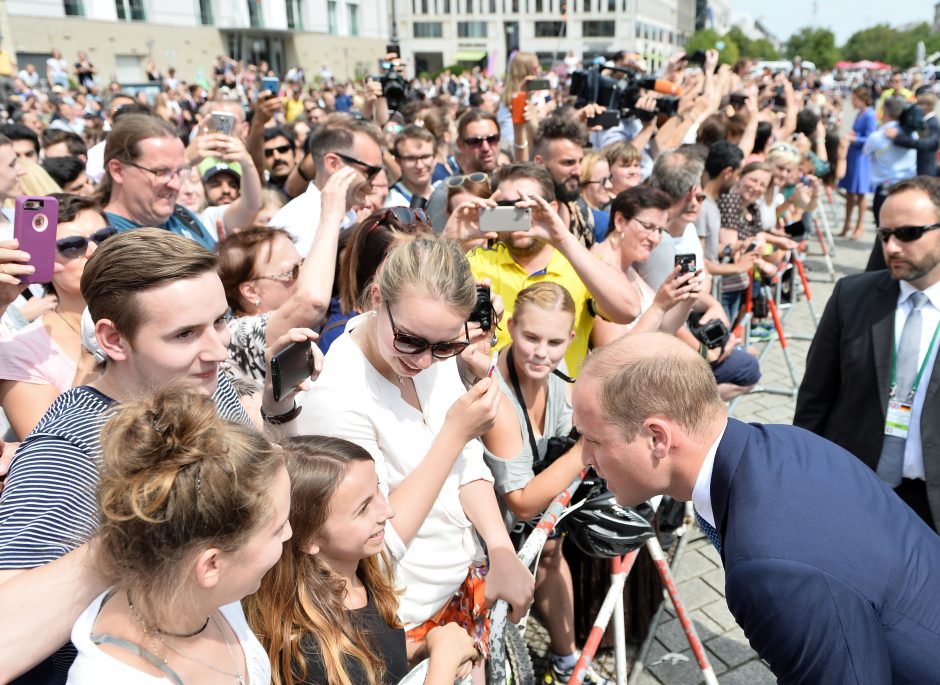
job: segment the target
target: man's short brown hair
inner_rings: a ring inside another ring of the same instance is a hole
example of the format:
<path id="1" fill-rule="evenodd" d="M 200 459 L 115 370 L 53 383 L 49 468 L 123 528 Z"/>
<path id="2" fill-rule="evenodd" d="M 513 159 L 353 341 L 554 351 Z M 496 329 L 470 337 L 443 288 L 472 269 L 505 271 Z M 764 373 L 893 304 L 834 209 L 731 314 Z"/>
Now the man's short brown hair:
<path id="1" fill-rule="evenodd" d="M 499 167 L 492 174 L 492 191 L 495 192 L 501 182 L 510 180 L 523 179 L 530 179 L 536 181 L 540 186 L 542 197 L 549 202 L 556 200 L 554 181 L 545 167 L 532 162 L 517 162 Z"/>
<path id="2" fill-rule="evenodd" d="M 315 165 L 318 169 L 322 168 L 324 156 L 329 153 L 351 153 L 355 142 L 355 134 L 359 133 L 368 137 L 381 149 L 384 143 L 381 132 L 375 124 L 355 118 L 346 114 L 333 114 L 326 118 L 309 137 L 309 151 L 313 156 Z"/>

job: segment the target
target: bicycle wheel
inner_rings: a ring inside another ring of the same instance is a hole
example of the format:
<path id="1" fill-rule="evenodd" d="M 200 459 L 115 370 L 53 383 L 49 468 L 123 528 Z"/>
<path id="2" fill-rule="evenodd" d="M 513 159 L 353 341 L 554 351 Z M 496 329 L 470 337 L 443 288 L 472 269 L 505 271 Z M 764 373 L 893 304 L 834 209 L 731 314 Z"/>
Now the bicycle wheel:
<path id="1" fill-rule="evenodd" d="M 487 682 L 491 685 L 535 685 L 535 677 L 530 655 L 522 633 L 517 625 L 507 622 L 504 630 L 505 660 L 504 668 L 505 680 L 501 683 L 495 683 L 492 674 L 488 673 Z"/>

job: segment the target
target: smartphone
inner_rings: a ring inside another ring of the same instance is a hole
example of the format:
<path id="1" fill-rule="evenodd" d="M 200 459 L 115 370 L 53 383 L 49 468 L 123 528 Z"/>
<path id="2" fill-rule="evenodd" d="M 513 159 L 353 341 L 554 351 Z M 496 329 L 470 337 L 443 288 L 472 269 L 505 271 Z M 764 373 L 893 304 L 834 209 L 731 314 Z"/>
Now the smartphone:
<path id="1" fill-rule="evenodd" d="M 687 56 L 687 62 L 691 64 L 695 64 L 700 66 L 704 66 L 706 59 L 706 52 L 702 50 L 697 50 Z"/>
<path id="2" fill-rule="evenodd" d="M 525 124 L 525 107 L 527 103 L 527 97 L 525 93 L 520 92 L 514 94 L 511 99 L 511 111 L 513 124 Z"/>
<path id="3" fill-rule="evenodd" d="M 525 90 L 528 91 L 547 90 L 551 87 L 549 79 L 531 79 L 525 83 Z"/>
<path id="4" fill-rule="evenodd" d="M 679 274 L 695 273 L 697 270 L 695 254 L 677 254 L 675 257 L 675 265 L 681 267 Z"/>
<path id="5" fill-rule="evenodd" d="M 729 97 L 729 101 L 732 106 L 738 108 L 744 107 L 746 103 L 747 99 L 747 95 L 740 93 L 732 93 Z"/>
<path id="6" fill-rule="evenodd" d="M 493 208 L 487 207 L 479 209 L 479 226 L 481 232 L 508 232 L 527 231 L 531 229 L 531 208 L 506 207 L 498 206 Z"/>
<path id="7" fill-rule="evenodd" d="M 232 113 L 220 111 L 211 111 L 210 116 L 209 131 L 214 132 L 221 133 L 229 136 L 233 135 L 235 124 L 235 117 Z"/>
<path id="8" fill-rule="evenodd" d="M 393 54 L 397 57 L 401 58 L 400 45 L 398 44 L 386 44 L 386 54 Z"/>
<path id="9" fill-rule="evenodd" d="M 587 125 L 589 129 L 598 126 L 604 129 L 610 129 L 620 124 L 620 112 L 616 110 L 608 110 L 594 117 L 587 118 Z"/>
<path id="10" fill-rule="evenodd" d="M 278 401 L 294 388 L 313 374 L 313 354 L 310 340 L 292 343 L 274 356 L 271 361 L 272 386 L 274 400 Z"/>
<path id="11" fill-rule="evenodd" d="M 276 77 L 262 77 L 262 90 L 266 90 L 276 95 L 279 93 L 279 79 Z"/>
<path id="12" fill-rule="evenodd" d="M 747 254 L 753 251 L 757 248 L 757 243 L 755 242 L 751 242 L 744 251 L 744 254 Z"/>
<path id="13" fill-rule="evenodd" d="M 30 259 L 27 263 L 31 264 L 35 269 L 33 274 L 20 277 L 21 283 L 51 283 L 54 268 L 56 245 L 58 213 L 58 201 L 54 198 L 46 196 L 18 196 L 15 203 L 14 236 L 19 242 L 19 249 L 30 254 Z"/>

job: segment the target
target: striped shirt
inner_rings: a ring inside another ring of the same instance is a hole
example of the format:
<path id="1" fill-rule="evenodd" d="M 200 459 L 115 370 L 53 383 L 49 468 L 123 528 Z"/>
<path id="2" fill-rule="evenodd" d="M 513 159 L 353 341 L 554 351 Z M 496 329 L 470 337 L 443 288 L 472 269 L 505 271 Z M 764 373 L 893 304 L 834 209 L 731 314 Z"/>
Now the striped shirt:
<path id="1" fill-rule="evenodd" d="M 96 500 L 98 469 L 101 459 L 100 431 L 111 414 L 107 411 L 115 401 L 87 385 L 67 390 L 57 398 L 17 451 L 0 498 L 0 570 L 25 569 L 44 565 L 64 555 L 79 546 L 96 531 L 99 517 Z M 221 419 L 252 426 L 231 384 L 220 372 L 218 388 L 213 396 Z"/>

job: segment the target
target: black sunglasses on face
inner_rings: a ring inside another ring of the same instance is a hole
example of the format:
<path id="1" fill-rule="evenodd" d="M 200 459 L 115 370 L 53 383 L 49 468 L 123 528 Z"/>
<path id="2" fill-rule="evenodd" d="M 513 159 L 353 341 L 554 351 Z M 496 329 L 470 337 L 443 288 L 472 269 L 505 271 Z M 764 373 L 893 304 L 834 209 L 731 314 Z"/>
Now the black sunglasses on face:
<path id="1" fill-rule="evenodd" d="M 367 179 L 371 181 L 378 173 L 382 171 L 382 167 L 368 164 L 356 158 L 335 151 L 334 154 L 348 164 L 359 166 L 363 169 Z"/>
<path id="2" fill-rule="evenodd" d="M 463 140 L 464 144 L 470 147 L 476 148 L 482 146 L 485 141 L 491 147 L 496 147 L 500 141 L 500 134 L 491 134 L 493 135 L 483 137 L 479 136 L 468 137 Z"/>
<path id="3" fill-rule="evenodd" d="M 883 243 L 887 243 L 893 235 L 899 241 L 904 243 L 913 242 L 919 240 L 925 232 L 940 228 L 940 222 L 935 224 L 924 226 L 907 226 L 890 229 L 885 229 L 881 228 L 877 229 L 877 234 L 879 238 Z"/>
<path id="4" fill-rule="evenodd" d="M 413 355 L 419 354 L 429 349 L 434 357 L 438 359 L 447 359 L 462 353 L 470 344 L 468 327 L 465 321 L 465 334 L 468 340 L 432 343 L 421 337 L 401 332 L 396 326 L 391 312 L 389 304 L 386 300 L 385 305 L 393 335 L 393 347 L 402 354 Z"/>
<path id="5" fill-rule="evenodd" d="M 96 231 L 87 237 L 83 236 L 70 236 L 56 241 L 56 248 L 61 256 L 66 259 L 73 259 L 85 255 L 88 247 L 89 241 L 99 245 L 105 240 L 118 232 L 116 228 L 111 226 L 106 226 Z"/>
<path id="6" fill-rule="evenodd" d="M 272 148 L 265 148 L 264 153 L 265 157 L 271 157 L 276 153 L 281 154 L 285 154 L 293 150 L 294 148 L 291 144 L 287 144 L 279 146 Z"/>

